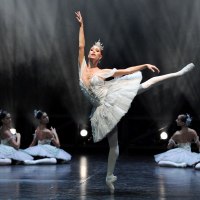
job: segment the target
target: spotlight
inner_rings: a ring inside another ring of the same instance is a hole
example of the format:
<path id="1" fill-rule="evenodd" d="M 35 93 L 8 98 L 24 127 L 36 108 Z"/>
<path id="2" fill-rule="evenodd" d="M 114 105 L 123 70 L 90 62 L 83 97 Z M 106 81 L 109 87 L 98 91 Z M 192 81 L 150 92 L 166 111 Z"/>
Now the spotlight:
<path id="1" fill-rule="evenodd" d="M 166 132 L 162 132 L 160 135 L 160 139 L 162 140 L 166 140 L 168 138 L 168 134 Z"/>
<path id="2" fill-rule="evenodd" d="M 83 129 L 80 131 L 80 135 L 83 137 L 84 137 L 88 135 L 88 131 L 85 129 Z"/>
<path id="3" fill-rule="evenodd" d="M 16 134 L 16 129 L 12 128 L 11 127 L 10 131 L 12 134 Z"/>

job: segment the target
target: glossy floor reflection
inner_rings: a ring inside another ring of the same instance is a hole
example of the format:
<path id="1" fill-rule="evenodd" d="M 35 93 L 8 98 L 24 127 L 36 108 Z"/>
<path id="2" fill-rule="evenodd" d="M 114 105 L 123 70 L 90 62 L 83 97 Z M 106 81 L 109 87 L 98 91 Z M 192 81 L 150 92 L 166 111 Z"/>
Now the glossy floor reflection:
<path id="1" fill-rule="evenodd" d="M 21 165 L 15 166 L 0 166 L 0 199 L 18 199 L 26 200 L 34 199 L 71 200 L 75 199 L 86 200 L 93 200 L 97 199 L 102 200 L 121 200 L 126 199 L 143 200 L 148 199 L 153 200 L 178 199 L 192 199 L 190 200 L 200 199 L 199 195 L 200 185 L 200 172 L 192 168 L 181 169 L 173 168 L 164 168 L 158 167 L 154 161 L 152 156 L 144 157 L 146 156 L 120 156 L 117 164 L 116 173 L 118 180 L 115 185 L 116 191 L 114 195 L 110 195 L 105 183 L 105 177 L 107 157 L 98 154 L 96 155 L 74 155 L 70 164 L 56 165 L 48 165 L 26 166 Z"/>

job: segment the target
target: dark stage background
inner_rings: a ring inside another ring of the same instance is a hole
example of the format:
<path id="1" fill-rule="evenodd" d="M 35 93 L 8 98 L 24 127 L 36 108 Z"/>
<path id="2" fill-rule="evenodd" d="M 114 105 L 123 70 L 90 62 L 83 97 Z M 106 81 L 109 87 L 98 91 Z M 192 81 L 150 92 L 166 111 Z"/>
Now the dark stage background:
<path id="1" fill-rule="evenodd" d="M 50 126 L 56 127 L 63 148 L 72 150 L 89 148 L 104 149 L 108 141 L 103 141 L 97 144 L 92 143 L 91 132 L 87 138 L 79 137 L 79 130 L 83 124 L 88 126 L 89 107 L 86 100 L 82 95 L 79 88 L 77 63 L 78 51 L 78 36 L 79 26 L 75 18 L 75 11 L 80 10 L 84 20 L 87 51 L 99 37 L 104 44 L 104 57 L 101 63 L 101 68 L 123 68 L 135 65 L 147 63 L 154 64 L 161 70 L 161 74 L 178 71 L 185 65 L 192 62 L 198 67 L 185 76 L 156 87 L 145 93 L 140 95 L 135 98 L 129 111 L 119 124 L 119 137 L 121 149 L 134 149 L 134 153 L 143 150 L 148 153 L 150 149 L 165 148 L 166 142 L 160 141 L 159 136 L 160 130 L 166 130 L 171 135 L 176 129 L 175 119 L 178 114 L 188 112 L 194 117 L 192 126 L 200 135 L 200 112 L 199 101 L 200 91 L 199 87 L 200 83 L 199 55 L 200 51 L 200 0 L 170 0 L 166 1 L 154 0 L 45 0 L 0 0 L 0 107 L 9 111 L 13 116 L 14 125 L 22 135 L 22 148 L 27 147 L 31 142 L 36 123 L 33 117 L 33 109 L 40 109 L 46 111 L 50 118 Z M 143 74 L 143 81 L 156 75 L 146 70 Z"/>

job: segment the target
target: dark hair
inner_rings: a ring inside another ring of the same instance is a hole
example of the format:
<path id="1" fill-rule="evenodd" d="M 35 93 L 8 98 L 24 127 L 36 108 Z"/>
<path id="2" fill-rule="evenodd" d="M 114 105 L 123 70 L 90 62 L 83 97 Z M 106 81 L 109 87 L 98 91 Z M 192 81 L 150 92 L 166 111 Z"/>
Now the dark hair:
<path id="1" fill-rule="evenodd" d="M 181 121 L 184 122 L 187 127 L 190 126 L 190 125 L 192 121 L 192 117 L 187 113 L 185 115 L 184 113 L 181 117 Z"/>
<path id="2" fill-rule="evenodd" d="M 44 112 L 43 112 L 40 110 L 34 110 L 34 117 L 37 119 L 41 119 L 42 116 Z"/>
<path id="3" fill-rule="evenodd" d="M 1 109 L 0 112 L 0 120 L 4 119 L 8 113 L 7 111 Z"/>

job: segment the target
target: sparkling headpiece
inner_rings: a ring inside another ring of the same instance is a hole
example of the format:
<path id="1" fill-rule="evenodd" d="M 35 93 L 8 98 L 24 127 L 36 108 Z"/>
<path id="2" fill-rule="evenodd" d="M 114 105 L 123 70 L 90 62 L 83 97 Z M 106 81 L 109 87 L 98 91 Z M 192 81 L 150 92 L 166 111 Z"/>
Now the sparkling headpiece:
<path id="1" fill-rule="evenodd" d="M 186 112 L 186 123 L 185 121 L 186 126 L 189 126 L 190 125 L 192 121 L 192 117 L 188 114 Z"/>
<path id="2" fill-rule="evenodd" d="M 38 119 L 40 119 L 43 113 L 41 110 L 34 110 L 34 117 Z"/>
<path id="3" fill-rule="evenodd" d="M 94 46 L 96 46 L 100 48 L 100 50 L 103 50 L 104 48 L 103 43 L 100 42 L 100 38 L 97 42 L 95 42 Z"/>

